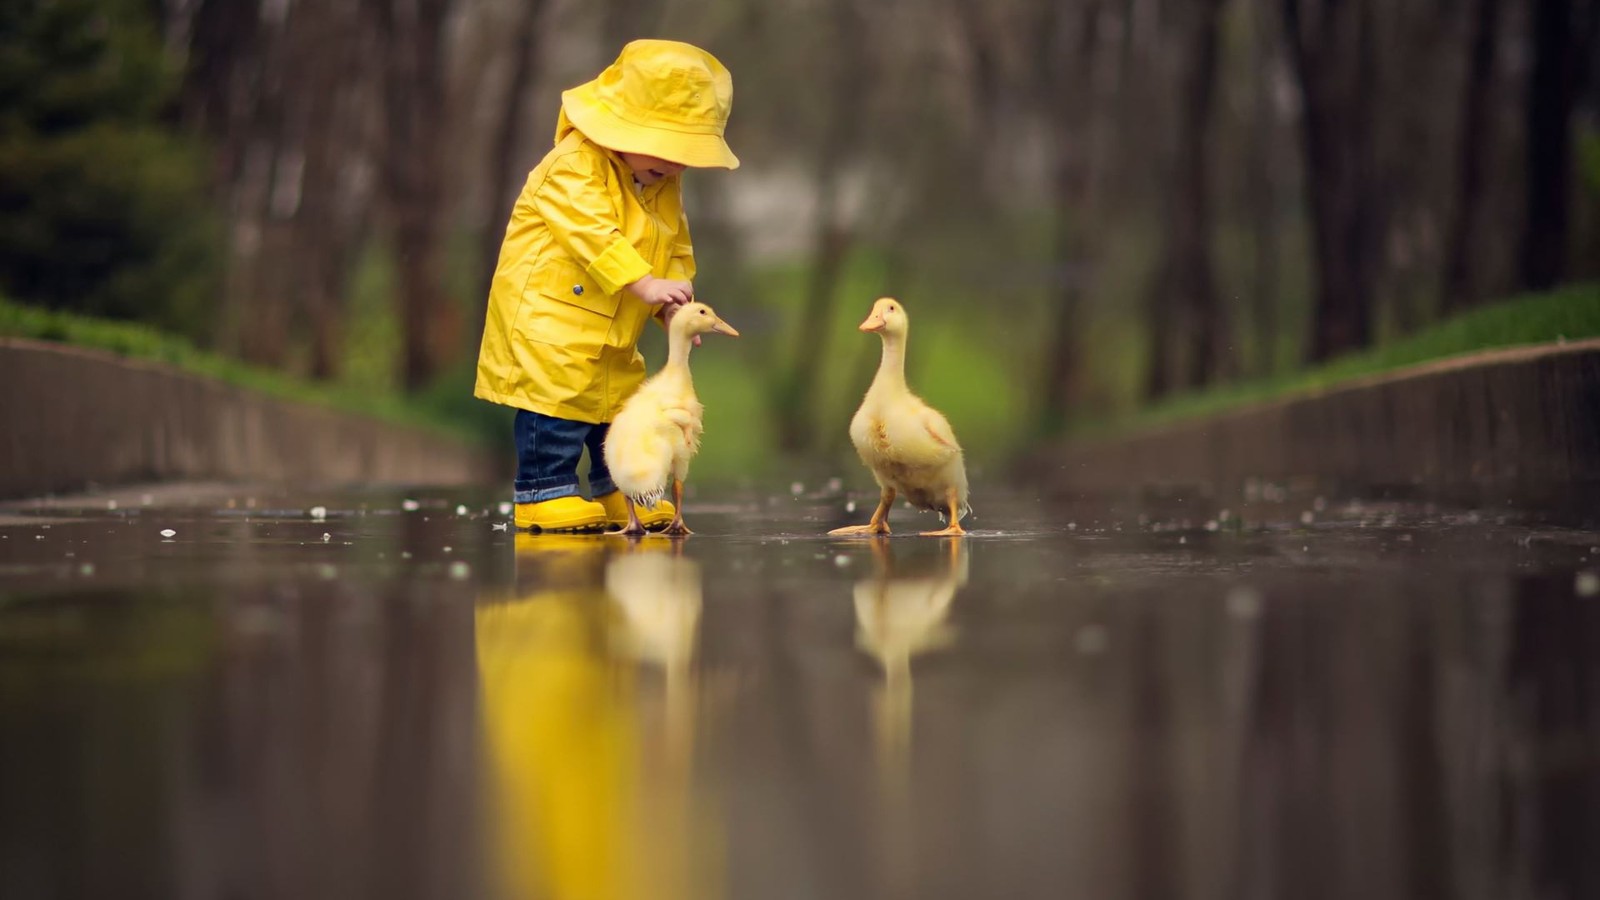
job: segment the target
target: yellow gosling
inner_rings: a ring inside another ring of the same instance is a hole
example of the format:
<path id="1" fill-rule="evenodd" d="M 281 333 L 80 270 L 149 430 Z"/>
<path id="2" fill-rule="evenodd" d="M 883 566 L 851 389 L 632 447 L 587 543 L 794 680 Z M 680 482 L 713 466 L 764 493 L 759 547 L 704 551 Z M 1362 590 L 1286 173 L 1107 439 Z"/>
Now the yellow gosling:
<path id="1" fill-rule="evenodd" d="M 637 507 L 652 508 L 671 490 L 675 513 L 664 534 L 687 535 L 691 533 L 682 520 L 682 492 L 690 461 L 698 450 L 702 429 L 703 406 L 696 397 L 689 367 L 689 355 L 696 335 L 712 332 L 738 337 L 738 333 L 704 303 L 690 302 L 676 312 L 668 329 L 668 362 L 629 398 L 612 422 L 604 447 L 604 458 L 618 488 L 628 500 L 628 525 L 613 534 L 641 535 L 646 532 L 638 517 Z"/>
<path id="2" fill-rule="evenodd" d="M 909 323 L 903 303 L 888 297 L 877 300 L 868 318 L 859 327 L 862 332 L 877 333 L 882 341 L 882 356 L 879 369 L 851 423 L 850 437 L 862 460 L 880 486 L 880 501 L 868 524 L 834 529 L 832 535 L 889 535 L 888 514 L 898 494 L 916 507 L 940 513 L 947 521 L 947 528 L 922 534 L 933 536 L 964 535 L 960 520 L 970 509 L 963 453 L 946 418 L 910 391 L 904 372 Z"/>

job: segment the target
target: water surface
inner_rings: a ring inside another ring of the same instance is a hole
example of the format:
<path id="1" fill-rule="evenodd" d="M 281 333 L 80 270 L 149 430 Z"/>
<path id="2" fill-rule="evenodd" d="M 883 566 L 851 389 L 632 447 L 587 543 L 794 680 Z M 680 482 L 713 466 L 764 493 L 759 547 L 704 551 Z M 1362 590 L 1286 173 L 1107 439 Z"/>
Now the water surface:
<path id="1" fill-rule="evenodd" d="M 218 488 L 121 494 L 10 509 L 0 521 L 0 896 L 153 898 L 460 897 L 636 898 L 1305 897 L 1600 897 L 1600 534 L 1516 512 L 1288 496 L 1122 502 L 984 496 L 967 539 L 917 538 L 935 519 L 897 509 L 892 539 L 826 539 L 827 528 L 865 519 L 871 501 L 835 491 L 707 499 L 688 506 L 688 540 L 514 535 L 487 494 L 426 492 L 270 492 Z"/>

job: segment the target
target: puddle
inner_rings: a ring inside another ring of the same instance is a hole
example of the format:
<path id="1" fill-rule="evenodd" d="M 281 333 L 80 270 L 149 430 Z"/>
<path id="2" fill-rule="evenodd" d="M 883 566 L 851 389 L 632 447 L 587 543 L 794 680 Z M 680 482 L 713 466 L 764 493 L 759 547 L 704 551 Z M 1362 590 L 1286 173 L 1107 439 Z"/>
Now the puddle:
<path id="1" fill-rule="evenodd" d="M 1600 796 L 1600 535 L 1505 512 L 1288 498 L 1274 506 L 1194 502 L 1050 504 L 988 496 L 967 539 L 920 538 L 938 519 L 896 508 L 888 541 L 824 534 L 852 520 L 838 495 L 718 498 L 686 508 L 692 538 L 520 535 L 504 529 L 497 496 L 427 492 L 266 494 L 220 488 L 198 500 L 174 492 L 132 509 L 93 502 L 8 510 L 0 534 L 0 894 L 8 898 L 83 896 L 720 897 L 1228 896 L 1239 894 L 1582 896 L 1597 882 Z"/>

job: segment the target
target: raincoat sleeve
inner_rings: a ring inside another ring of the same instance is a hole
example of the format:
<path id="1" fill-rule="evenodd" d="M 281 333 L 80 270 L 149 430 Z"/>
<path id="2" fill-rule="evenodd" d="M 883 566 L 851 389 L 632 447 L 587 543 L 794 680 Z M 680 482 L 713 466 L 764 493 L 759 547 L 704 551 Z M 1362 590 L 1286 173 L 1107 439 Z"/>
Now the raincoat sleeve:
<path id="1" fill-rule="evenodd" d="M 550 230 L 557 243 L 585 268 L 587 274 L 609 295 L 651 273 L 652 267 L 623 235 L 605 173 L 583 154 L 573 152 L 555 161 L 533 199 L 534 208 Z"/>
<path id="2" fill-rule="evenodd" d="M 681 214 L 676 237 L 673 242 L 672 253 L 667 266 L 667 278 L 692 281 L 697 271 L 689 227 L 686 214 Z"/>

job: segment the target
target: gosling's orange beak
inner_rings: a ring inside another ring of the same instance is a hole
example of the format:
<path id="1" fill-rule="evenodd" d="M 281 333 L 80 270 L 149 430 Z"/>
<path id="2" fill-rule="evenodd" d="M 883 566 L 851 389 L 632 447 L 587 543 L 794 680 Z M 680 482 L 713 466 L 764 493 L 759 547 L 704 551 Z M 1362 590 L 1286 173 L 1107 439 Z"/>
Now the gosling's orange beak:
<path id="1" fill-rule="evenodd" d="M 712 330 L 721 334 L 734 337 L 739 337 L 740 335 L 738 331 L 719 318 L 712 326 Z"/>
<path id="2" fill-rule="evenodd" d="M 863 332 L 881 332 L 885 327 L 885 321 L 881 315 L 875 311 L 859 326 L 859 330 Z"/>

